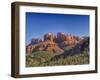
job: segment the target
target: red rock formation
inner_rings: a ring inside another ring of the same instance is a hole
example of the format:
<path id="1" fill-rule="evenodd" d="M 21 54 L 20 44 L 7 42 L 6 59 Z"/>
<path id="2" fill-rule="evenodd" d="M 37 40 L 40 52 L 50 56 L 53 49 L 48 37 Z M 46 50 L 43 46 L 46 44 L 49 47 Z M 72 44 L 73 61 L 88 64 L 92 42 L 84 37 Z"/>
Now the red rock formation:
<path id="1" fill-rule="evenodd" d="M 53 41 L 53 34 L 52 33 L 48 33 L 44 35 L 44 41 L 50 40 L 48 41 Z"/>
<path id="2" fill-rule="evenodd" d="M 69 47 L 73 47 L 73 46 L 81 41 L 81 38 L 78 36 L 72 36 L 71 34 L 67 34 L 65 38 L 65 39 L 61 44 L 62 48 L 64 46 Z"/>
<path id="3" fill-rule="evenodd" d="M 74 45 L 75 41 L 75 40 L 71 34 L 67 34 L 66 37 L 65 41 L 67 41 L 67 45 L 70 46 Z"/>
<path id="4" fill-rule="evenodd" d="M 32 46 L 28 46 L 26 49 L 26 52 L 30 54 L 31 54 L 33 50 Z"/>
<path id="5" fill-rule="evenodd" d="M 59 32 L 58 34 L 57 32 L 57 38 L 63 41 L 64 41 L 66 36 L 63 32 Z"/>
<path id="6" fill-rule="evenodd" d="M 43 41 L 40 39 L 33 39 L 32 38 L 31 43 L 28 47 L 27 45 L 27 53 L 31 53 L 35 51 L 48 51 L 52 53 L 61 53 L 65 52 L 62 50 L 64 46 L 65 47 L 73 47 L 73 46 L 81 41 L 81 38 L 78 36 L 74 36 L 70 34 L 65 35 L 64 33 L 60 32 L 56 34 L 58 35 L 57 36 L 53 36 L 53 34 L 52 33 L 48 33 L 44 35 L 44 41 Z"/>
<path id="7" fill-rule="evenodd" d="M 60 48 L 58 47 L 56 43 L 52 42 L 48 42 L 46 48 L 43 50 L 48 51 L 52 53 L 56 53 L 54 54 L 59 53 L 63 53 L 64 51 Z"/>
<path id="8" fill-rule="evenodd" d="M 43 42 L 42 42 L 38 44 L 31 46 L 30 45 L 27 49 L 27 52 L 31 54 L 32 52 L 37 51 L 49 51 L 51 53 L 55 53 L 59 52 L 60 53 L 64 51 L 58 47 L 56 43 L 49 41 L 45 41 Z"/>

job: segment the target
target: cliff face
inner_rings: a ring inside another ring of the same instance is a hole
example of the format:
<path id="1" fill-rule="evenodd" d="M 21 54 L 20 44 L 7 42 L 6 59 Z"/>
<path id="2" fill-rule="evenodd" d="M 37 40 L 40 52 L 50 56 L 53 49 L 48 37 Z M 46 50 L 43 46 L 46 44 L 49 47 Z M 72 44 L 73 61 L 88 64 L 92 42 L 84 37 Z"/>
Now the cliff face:
<path id="1" fill-rule="evenodd" d="M 58 43 L 61 48 L 66 47 L 70 47 L 74 46 L 74 45 L 79 43 L 82 39 L 78 36 L 74 36 L 70 34 L 65 35 L 64 33 L 60 32 L 56 35 L 58 36 L 53 40 L 57 43 Z"/>
<path id="2" fill-rule="evenodd" d="M 32 39 L 29 45 L 27 45 L 26 50 L 26 52 L 30 54 L 36 51 L 48 51 L 54 54 L 59 54 L 63 53 L 65 48 L 71 48 L 80 43 L 80 41 L 81 43 L 83 39 L 78 36 L 74 36 L 70 34 L 66 34 L 66 35 L 62 32 L 58 32 L 57 35 L 52 35 L 54 34 L 50 33 L 45 34 L 43 40 L 41 39 Z"/>
<path id="3" fill-rule="evenodd" d="M 44 41 L 48 41 L 46 40 L 53 42 L 54 37 L 52 33 L 48 33 L 44 35 Z"/>

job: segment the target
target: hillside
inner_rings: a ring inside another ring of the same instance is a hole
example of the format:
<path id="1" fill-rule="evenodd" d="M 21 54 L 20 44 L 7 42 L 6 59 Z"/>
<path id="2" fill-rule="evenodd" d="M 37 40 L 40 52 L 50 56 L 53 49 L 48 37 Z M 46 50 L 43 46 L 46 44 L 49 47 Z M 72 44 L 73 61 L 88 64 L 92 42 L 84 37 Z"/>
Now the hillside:
<path id="1" fill-rule="evenodd" d="M 60 60 L 60 64 L 59 62 L 58 65 L 62 64 L 63 65 L 61 62 L 66 61 L 65 65 L 66 64 L 67 66 L 68 62 L 67 64 L 68 60 L 72 61 L 70 60 L 74 60 L 74 63 L 72 64 L 82 64 L 89 63 L 89 37 L 82 37 L 76 36 L 69 34 L 64 34 L 63 32 L 59 32 L 59 33 L 56 34 L 58 35 L 53 35 L 52 33 L 48 33 L 44 35 L 43 40 L 41 39 L 37 39 L 33 38 L 30 43 L 26 46 L 26 58 L 27 56 L 26 60 L 27 62 L 26 66 L 30 67 L 29 64 L 29 62 L 31 66 L 34 62 L 34 65 L 32 66 L 37 66 L 35 65 L 39 66 L 40 65 L 41 66 L 45 63 L 46 65 L 47 61 L 49 66 L 50 64 Z M 81 60 L 81 55 L 85 57 L 82 57 L 85 59 Z M 69 57 L 73 59 L 69 60 L 71 59 L 67 59 Z M 77 59 L 75 59 L 76 57 L 74 56 L 78 56 Z M 40 64 L 38 65 L 36 64 Z M 80 62 L 77 62 L 78 61 Z M 56 63 L 55 64 L 56 66 Z"/>

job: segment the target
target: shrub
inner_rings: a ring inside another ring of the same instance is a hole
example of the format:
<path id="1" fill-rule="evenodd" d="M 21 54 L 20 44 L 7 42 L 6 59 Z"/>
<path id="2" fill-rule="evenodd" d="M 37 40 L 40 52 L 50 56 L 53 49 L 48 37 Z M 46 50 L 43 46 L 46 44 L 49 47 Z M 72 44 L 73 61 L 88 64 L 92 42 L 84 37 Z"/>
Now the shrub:
<path id="1" fill-rule="evenodd" d="M 66 56 L 68 57 L 62 58 L 62 57 L 58 59 L 54 58 L 56 59 L 51 60 L 52 56 L 54 59 L 53 54 L 47 53 L 44 51 L 43 52 L 39 51 L 39 52 L 32 53 L 34 54 L 32 55 L 31 56 L 26 58 L 27 59 L 26 64 L 27 67 L 43 66 L 54 66 L 67 65 L 78 65 L 85 64 L 89 64 L 89 54 L 88 53 L 84 53 L 71 56 Z M 29 62 L 28 60 L 29 58 Z"/>
<path id="2" fill-rule="evenodd" d="M 42 63 L 51 59 L 54 55 L 52 53 L 45 51 L 38 51 L 36 52 L 35 52 L 30 55 L 26 55 L 26 67 L 31 66 L 29 67 L 34 66 L 38 66 L 42 64 Z"/>

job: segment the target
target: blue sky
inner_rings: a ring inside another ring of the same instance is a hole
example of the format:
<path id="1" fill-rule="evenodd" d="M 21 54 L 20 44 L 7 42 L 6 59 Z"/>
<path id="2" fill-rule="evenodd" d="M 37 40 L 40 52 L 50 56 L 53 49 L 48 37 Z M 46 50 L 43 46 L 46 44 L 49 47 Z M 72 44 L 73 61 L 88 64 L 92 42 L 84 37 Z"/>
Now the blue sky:
<path id="1" fill-rule="evenodd" d="M 75 15 L 71 14 L 73 15 L 69 14 L 58 14 L 42 13 L 38 13 L 26 12 L 26 44 L 28 44 L 32 38 L 42 38 L 45 33 L 52 32 L 54 34 L 56 34 L 58 32 L 64 32 L 65 34 L 70 33 L 74 35 L 81 36 L 85 36 L 89 35 L 89 15 Z"/>

